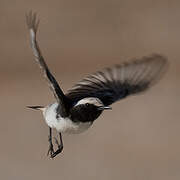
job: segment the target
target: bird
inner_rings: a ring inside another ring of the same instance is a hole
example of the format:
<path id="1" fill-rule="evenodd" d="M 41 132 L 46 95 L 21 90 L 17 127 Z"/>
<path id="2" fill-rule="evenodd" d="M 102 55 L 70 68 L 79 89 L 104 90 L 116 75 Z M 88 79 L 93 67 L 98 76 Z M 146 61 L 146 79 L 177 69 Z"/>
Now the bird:
<path id="1" fill-rule="evenodd" d="M 55 102 L 46 106 L 26 106 L 29 108 L 42 111 L 45 121 L 49 128 L 49 136 L 48 134 L 49 147 L 47 155 L 51 158 L 54 158 L 63 151 L 63 145 L 62 134 L 68 133 L 69 134 L 76 134 L 81 133 L 89 129 L 97 118 L 102 114 L 104 110 L 109 110 L 113 108 L 110 105 L 120 100 L 130 96 L 139 94 L 147 90 L 159 81 L 166 71 L 168 66 L 168 60 L 165 55 L 157 54 L 153 54 L 139 58 L 137 58 L 103 69 L 85 77 L 65 93 L 63 92 L 55 78 L 49 69 L 43 57 L 37 39 L 37 33 L 40 21 L 37 17 L 37 13 L 31 11 L 26 14 L 26 22 L 30 36 L 30 42 L 35 59 L 42 70 L 51 90 L 53 93 L 55 98 Z M 57 145 L 57 150 L 54 150 L 52 131 L 54 128 L 57 132 L 59 137 L 59 142 L 55 137 L 55 142 Z"/>

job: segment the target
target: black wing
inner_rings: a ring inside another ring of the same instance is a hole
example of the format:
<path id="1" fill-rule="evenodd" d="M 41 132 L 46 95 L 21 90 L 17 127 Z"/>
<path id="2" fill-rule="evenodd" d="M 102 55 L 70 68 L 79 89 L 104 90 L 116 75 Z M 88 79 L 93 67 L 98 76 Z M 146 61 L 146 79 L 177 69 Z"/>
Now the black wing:
<path id="1" fill-rule="evenodd" d="M 146 90 L 150 87 L 156 82 L 157 82 L 164 73 L 167 68 L 167 59 L 160 55 L 155 54 L 148 57 L 144 57 L 141 59 L 136 59 L 133 61 L 117 65 L 111 68 L 107 68 L 102 71 L 100 71 L 85 78 L 74 86 L 72 89 L 70 89 L 66 95 L 74 104 L 81 99 L 87 97 L 96 97 L 100 99 L 105 105 L 109 105 L 127 96 L 132 94 L 136 94 L 142 92 Z"/>
<path id="2" fill-rule="evenodd" d="M 66 116 L 67 114 L 65 106 L 66 106 L 66 101 L 65 103 L 66 98 L 62 91 L 57 82 L 53 76 L 48 68 L 47 64 L 46 64 L 44 59 L 41 53 L 38 43 L 36 39 L 37 30 L 38 30 L 39 21 L 36 17 L 36 13 L 34 13 L 30 12 L 30 13 L 26 15 L 26 20 L 27 24 L 30 34 L 31 45 L 33 52 L 34 55 L 36 60 L 39 64 L 41 69 L 42 69 L 47 80 L 49 84 L 50 88 L 52 91 L 57 101 L 58 101 L 62 108 L 60 113 L 61 113 L 62 116 Z"/>

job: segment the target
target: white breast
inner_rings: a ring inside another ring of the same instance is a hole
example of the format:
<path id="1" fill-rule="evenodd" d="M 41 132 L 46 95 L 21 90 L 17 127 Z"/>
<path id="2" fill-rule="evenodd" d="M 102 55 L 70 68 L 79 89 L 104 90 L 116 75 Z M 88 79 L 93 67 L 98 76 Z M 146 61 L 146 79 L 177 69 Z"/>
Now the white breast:
<path id="1" fill-rule="evenodd" d="M 58 105 L 59 104 L 55 103 L 46 108 L 46 109 L 43 113 L 46 122 L 49 127 L 54 128 L 59 132 L 72 134 L 79 133 L 83 132 L 89 128 L 92 124 L 91 122 L 82 123 L 80 122 L 76 123 L 72 121 L 68 118 L 65 118 L 59 117 L 57 120 L 56 115 L 56 109 Z"/>

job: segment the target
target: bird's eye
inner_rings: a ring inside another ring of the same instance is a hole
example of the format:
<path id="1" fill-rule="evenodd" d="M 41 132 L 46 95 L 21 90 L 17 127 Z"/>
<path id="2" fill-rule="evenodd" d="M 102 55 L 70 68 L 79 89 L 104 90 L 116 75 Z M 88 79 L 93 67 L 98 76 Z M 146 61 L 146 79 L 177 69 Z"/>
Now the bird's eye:
<path id="1" fill-rule="evenodd" d="M 86 103 L 87 108 L 90 104 L 88 103 Z"/>

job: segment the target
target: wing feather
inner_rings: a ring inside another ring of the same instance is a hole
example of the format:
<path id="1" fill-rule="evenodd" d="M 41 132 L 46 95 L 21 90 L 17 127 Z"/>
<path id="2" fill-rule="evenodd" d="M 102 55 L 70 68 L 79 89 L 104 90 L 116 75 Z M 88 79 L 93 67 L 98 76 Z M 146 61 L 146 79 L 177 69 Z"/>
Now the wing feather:
<path id="1" fill-rule="evenodd" d="M 153 55 L 141 58 L 142 59 L 137 59 L 117 65 L 111 68 L 107 68 L 101 71 L 99 71 L 85 78 L 70 89 L 66 95 L 73 103 L 77 103 L 80 99 L 88 97 L 96 97 L 100 99 L 105 105 L 109 105 L 129 95 L 137 94 L 146 90 L 157 82 L 161 78 L 168 66 L 168 62 L 165 57 L 157 54 L 153 54 Z"/>
<path id="2" fill-rule="evenodd" d="M 61 116 L 67 116 L 67 111 L 66 98 L 64 94 L 58 84 L 58 83 L 54 77 L 51 73 L 43 57 L 39 47 L 38 43 L 36 39 L 37 30 L 38 30 L 39 21 L 37 18 L 36 13 L 32 13 L 32 11 L 26 15 L 26 21 L 30 34 L 31 45 L 35 59 L 39 64 L 40 68 L 43 70 L 45 78 L 47 79 L 49 86 L 53 93 L 56 99 L 60 105 L 61 107 L 61 109 L 59 109 Z"/>

